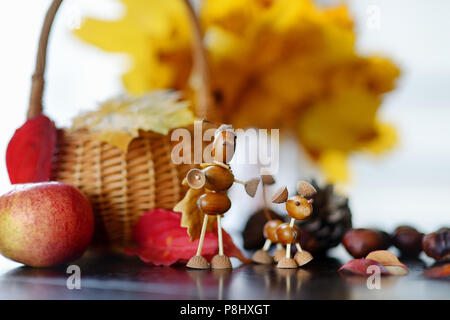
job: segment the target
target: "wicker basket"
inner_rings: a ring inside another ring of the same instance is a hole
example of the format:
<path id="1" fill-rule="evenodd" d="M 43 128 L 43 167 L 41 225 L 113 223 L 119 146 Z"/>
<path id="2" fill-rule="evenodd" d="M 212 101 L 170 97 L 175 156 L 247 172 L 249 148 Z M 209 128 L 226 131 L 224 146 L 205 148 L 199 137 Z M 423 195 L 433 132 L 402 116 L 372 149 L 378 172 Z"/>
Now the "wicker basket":
<path id="1" fill-rule="evenodd" d="M 93 245 L 119 250 L 131 243 L 131 232 L 135 223 L 144 212 L 153 208 L 171 209 L 183 197 L 186 190 L 181 186 L 181 182 L 191 165 L 175 165 L 171 160 L 171 146 L 170 135 L 163 135 L 150 132 L 142 132 L 139 137 L 132 141 L 126 153 L 113 146 L 94 138 L 92 133 L 87 130 L 59 130 L 58 140 L 53 163 L 51 179 L 68 183 L 77 187 L 84 192 L 92 204 L 95 212 L 96 228 Z M 193 31 L 193 50 L 194 64 L 193 71 L 199 74 L 201 80 L 197 92 L 197 101 L 195 111 L 197 116 L 217 121 L 218 112 L 210 93 L 208 64 L 201 43 L 202 38 L 195 13 L 188 0 L 185 0 Z M 48 38 L 53 20 L 62 0 L 54 0 L 47 13 L 42 30 L 36 63 L 36 69 L 33 77 L 30 102 L 27 118 L 33 118 L 43 112 L 42 100 Z"/>

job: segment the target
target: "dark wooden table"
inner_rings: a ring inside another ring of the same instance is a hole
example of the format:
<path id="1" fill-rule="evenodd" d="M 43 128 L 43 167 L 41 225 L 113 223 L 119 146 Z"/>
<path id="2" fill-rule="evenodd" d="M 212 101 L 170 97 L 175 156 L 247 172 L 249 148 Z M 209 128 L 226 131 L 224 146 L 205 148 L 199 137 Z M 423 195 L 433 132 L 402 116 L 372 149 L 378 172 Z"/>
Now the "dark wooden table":
<path id="1" fill-rule="evenodd" d="M 36 269 L 20 266 L 7 271 L 0 276 L 0 299 L 7 299 L 450 299 L 450 280 L 432 280 L 424 278 L 421 274 L 425 264 L 423 260 L 405 261 L 411 272 L 405 277 L 382 277 L 380 289 L 368 289 L 365 278 L 354 276 L 344 277 L 336 271 L 349 257 L 316 259 L 305 268 L 293 270 L 280 270 L 272 266 L 236 264 L 236 268 L 232 270 L 189 270 L 182 266 L 170 267 L 150 267 L 134 257 L 106 256 L 101 257 L 88 255 L 74 263 L 81 268 L 81 290 L 68 290 L 66 282 L 70 275 L 66 273 L 66 268 Z"/>

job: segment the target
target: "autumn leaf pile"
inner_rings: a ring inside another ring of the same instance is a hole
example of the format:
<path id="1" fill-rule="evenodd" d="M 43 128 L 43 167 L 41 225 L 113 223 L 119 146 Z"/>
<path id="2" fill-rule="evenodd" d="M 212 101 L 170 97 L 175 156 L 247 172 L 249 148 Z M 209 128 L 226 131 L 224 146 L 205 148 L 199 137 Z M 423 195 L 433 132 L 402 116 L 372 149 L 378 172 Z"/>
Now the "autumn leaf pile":
<path id="1" fill-rule="evenodd" d="M 345 5 L 321 8 L 309 0 L 202 0 L 200 4 L 199 15 L 211 69 L 214 95 L 218 104 L 224 112 L 223 122 L 232 123 L 235 127 L 288 128 L 296 134 L 299 143 L 327 174 L 330 181 L 346 180 L 347 176 L 347 159 L 352 153 L 369 151 L 379 153 L 392 147 L 395 142 L 395 129 L 379 120 L 377 114 L 384 94 L 392 90 L 400 71 L 391 61 L 379 56 L 364 57 L 356 53 L 354 23 Z M 194 100 L 190 87 L 191 55 L 191 36 L 186 10 L 181 0 L 120 0 L 124 7 L 124 15 L 116 21 L 104 21 L 88 18 L 76 32 L 80 38 L 107 51 L 125 53 L 131 58 L 131 67 L 123 76 L 124 87 L 131 94 L 142 94 L 152 89 L 171 88 L 183 91 Z"/>

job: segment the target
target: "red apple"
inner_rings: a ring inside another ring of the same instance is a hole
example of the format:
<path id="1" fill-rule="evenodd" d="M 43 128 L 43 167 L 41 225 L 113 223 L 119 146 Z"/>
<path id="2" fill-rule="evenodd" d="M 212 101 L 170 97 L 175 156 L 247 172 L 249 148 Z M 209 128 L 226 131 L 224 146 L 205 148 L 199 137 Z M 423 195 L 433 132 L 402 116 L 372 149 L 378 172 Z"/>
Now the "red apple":
<path id="1" fill-rule="evenodd" d="M 6 257 L 29 266 L 38 267 L 47 267 L 62 264 L 76 259 L 84 253 L 90 244 L 94 229 L 94 220 L 92 208 L 86 197 L 75 187 L 59 182 L 43 182 L 18 185 L 14 185 L 14 189 L 0 197 L 0 253 Z"/>

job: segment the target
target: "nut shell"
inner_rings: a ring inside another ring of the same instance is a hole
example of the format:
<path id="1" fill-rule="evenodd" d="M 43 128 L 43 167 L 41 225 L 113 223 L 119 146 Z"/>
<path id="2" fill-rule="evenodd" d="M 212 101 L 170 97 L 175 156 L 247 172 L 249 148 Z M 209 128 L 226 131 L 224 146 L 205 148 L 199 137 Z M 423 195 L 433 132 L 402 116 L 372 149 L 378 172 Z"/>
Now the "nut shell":
<path id="1" fill-rule="evenodd" d="M 274 262 L 273 259 L 267 251 L 260 249 L 255 252 L 252 258 L 252 261 L 256 263 L 263 264 L 271 264 Z"/>
<path id="2" fill-rule="evenodd" d="M 288 198 L 288 191 L 286 186 L 284 186 L 280 188 L 272 195 L 271 202 L 277 204 L 286 202 Z"/>
<path id="3" fill-rule="evenodd" d="M 317 193 L 316 189 L 309 183 L 305 181 L 299 181 L 297 184 L 297 191 L 299 195 L 308 199 L 310 199 L 314 197 Z"/>
<path id="4" fill-rule="evenodd" d="M 206 180 L 205 173 L 201 170 L 195 168 L 191 169 L 190 169 L 186 176 L 186 181 L 191 189 L 198 189 L 203 188 L 206 182 Z"/>
<path id="5" fill-rule="evenodd" d="M 312 206 L 310 202 L 304 197 L 297 195 L 289 199 L 286 203 L 286 209 L 290 217 L 291 217 L 297 220 L 303 220 L 307 218 L 311 215 L 312 211 Z"/>
<path id="6" fill-rule="evenodd" d="M 283 257 L 278 263 L 277 266 L 277 268 L 286 269 L 294 269 L 298 268 L 298 266 L 294 259 L 290 258 Z"/>
<path id="7" fill-rule="evenodd" d="M 261 177 L 262 183 L 265 185 L 273 185 L 275 182 L 275 180 L 273 176 L 269 174 L 262 174 Z"/>
<path id="8" fill-rule="evenodd" d="M 298 266 L 302 266 L 307 264 L 308 263 L 313 260 L 313 258 L 311 254 L 307 251 L 305 250 L 301 250 L 303 251 L 297 251 L 294 257 L 294 259 L 298 265 Z"/>
<path id="9" fill-rule="evenodd" d="M 245 184 L 245 190 L 250 197 L 254 197 L 256 193 L 259 183 L 259 179 L 255 178 L 254 179 L 248 180 Z"/>
<path id="10" fill-rule="evenodd" d="M 284 249 L 277 249 L 274 254 L 274 257 L 273 258 L 275 262 L 279 262 L 282 258 L 286 256 L 286 250 Z"/>
<path id="11" fill-rule="evenodd" d="M 204 257 L 195 255 L 197 256 L 193 256 L 188 262 L 186 266 L 189 268 L 198 269 L 209 269 L 209 264 L 207 260 Z"/>
<path id="12" fill-rule="evenodd" d="M 232 268 L 232 265 L 229 258 L 227 256 L 223 255 L 218 255 L 218 254 L 214 256 L 211 261 L 211 268 L 216 269 L 228 269 Z"/>

